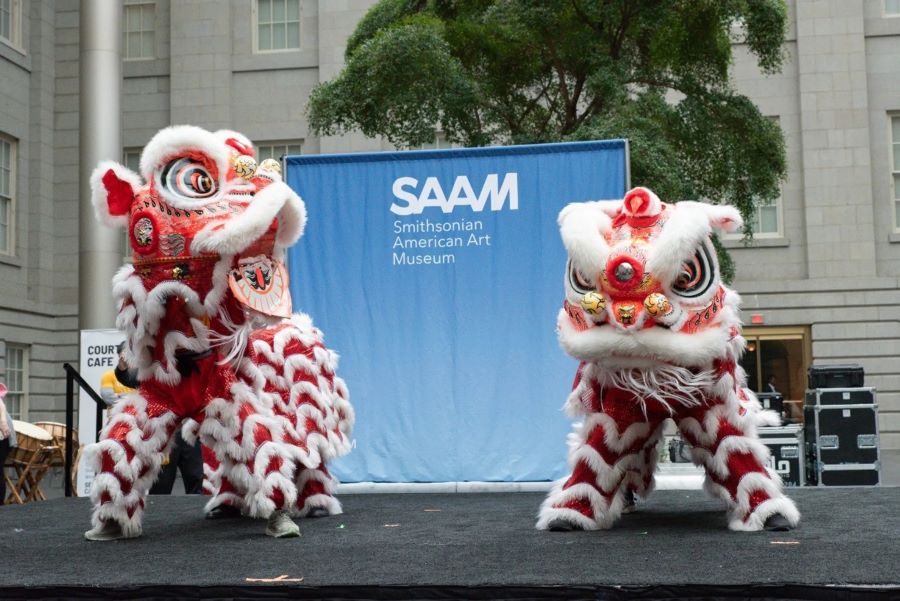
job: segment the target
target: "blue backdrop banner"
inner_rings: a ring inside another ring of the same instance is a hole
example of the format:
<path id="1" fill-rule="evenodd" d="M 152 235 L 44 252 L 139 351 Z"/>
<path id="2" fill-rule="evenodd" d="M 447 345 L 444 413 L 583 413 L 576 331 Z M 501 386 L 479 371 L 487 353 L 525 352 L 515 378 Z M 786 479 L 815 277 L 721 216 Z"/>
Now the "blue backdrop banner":
<path id="1" fill-rule="evenodd" d="M 558 348 L 554 321 L 562 304 L 565 255 L 555 221 L 559 210 L 570 202 L 623 197 L 627 183 L 628 154 L 625 140 L 540 145 L 366 154 L 286 157 L 286 182 L 303 197 L 310 217 L 305 236 L 289 252 L 289 266 L 295 310 L 309 313 L 326 338 L 327 345 L 341 354 L 340 375 L 346 380 L 357 416 L 353 452 L 335 463 L 333 472 L 344 482 L 542 481 L 561 477 L 565 470 L 565 435 L 572 423 L 561 411 L 578 365 Z"/>

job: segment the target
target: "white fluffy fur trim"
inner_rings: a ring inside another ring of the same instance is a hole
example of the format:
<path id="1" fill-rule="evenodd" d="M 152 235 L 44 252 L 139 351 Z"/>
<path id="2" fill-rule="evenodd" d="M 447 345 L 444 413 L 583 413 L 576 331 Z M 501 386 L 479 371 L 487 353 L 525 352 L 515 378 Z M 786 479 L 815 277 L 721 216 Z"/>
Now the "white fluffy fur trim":
<path id="1" fill-rule="evenodd" d="M 546 530 L 552 520 L 559 518 L 567 520 L 585 530 L 594 530 L 611 527 L 613 520 L 608 518 L 607 513 L 606 501 L 592 486 L 582 483 L 563 490 L 566 479 L 562 479 L 556 482 L 540 508 L 536 528 L 540 530 Z M 592 508 L 595 519 L 591 519 L 576 510 L 554 506 L 564 504 L 570 500 L 586 499 Z M 597 520 L 597 516 L 603 516 L 607 519 Z"/>
<path id="2" fill-rule="evenodd" d="M 199 423 L 193 419 L 186 419 L 181 426 L 181 435 L 183 440 L 189 445 L 194 445 L 197 441 L 199 434 Z"/>
<path id="3" fill-rule="evenodd" d="M 705 203 L 697 203 L 702 205 L 708 217 L 713 228 L 722 232 L 731 233 L 740 229 L 743 224 L 743 219 L 738 209 L 730 205 L 716 205 Z"/>
<path id="4" fill-rule="evenodd" d="M 724 354 L 730 335 L 726 329 L 712 328 L 693 334 L 682 333 L 660 328 L 652 328 L 625 334 L 609 326 L 593 327 L 583 332 L 576 331 L 563 308 L 558 315 L 558 333 L 561 346 L 570 355 L 582 361 L 600 361 L 617 357 L 654 360 L 687 367 L 705 366 Z"/>
<path id="5" fill-rule="evenodd" d="M 141 178 L 126 167 L 114 161 L 101 161 L 90 176 L 91 198 L 97 220 L 103 224 L 112 227 L 127 227 L 129 219 L 130 205 L 124 212 L 116 214 L 109 213 L 108 192 L 103 182 L 103 178 L 108 171 L 112 170 L 118 179 L 130 185 L 132 194 L 136 194 L 138 189 L 142 186 Z"/>
<path id="6" fill-rule="evenodd" d="M 791 526 L 796 526 L 799 522 L 800 517 L 799 512 L 793 502 L 783 494 L 780 482 L 758 473 L 752 473 L 743 477 L 738 485 L 737 498 L 730 509 L 729 529 L 739 531 L 757 531 L 763 529 L 765 521 L 768 517 L 776 513 L 782 514 L 788 521 Z M 765 491 L 769 498 L 756 507 L 752 513 L 749 512 L 750 506 L 750 495 L 756 491 Z"/>
<path id="7" fill-rule="evenodd" d="M 702 242 L 709 237 L 714 227 L 727 231 L 732 231 L 742 225 L 740 213 L 732 206 L 719 206 L 690 201 L 683 201 L 671 206 L 671 216 L 656 241 L 650 248 L 650 252 L 646 265 L 647 271 L 653 274 L 659 282 L 673 282 L 677 277 L 682 263 L 690 258 Z"/>
<path id="8" fill-rule="evenodd" d="M 256 151 L 252 142 L 248 137 L 241 133 L 233 130 L 221 129 L 213 132 L 213 135 L 220 140 L 222 144 L 227 146 L 234 153 L 238 153 L 238 150 L 232 147 L 227 145 L 226 141 L 230 138 L 232 138 L 251 151 L 255 155 Z"/>
<path id="9" fill-rule="evenodd" d="M 302 235 L 307 222 L 307 214 L 304 201 L 288 185 L 282 182 L 274 182 L 265 189 L 266 190 L 276 187 L 275 192 L 286 196 L 285 207 L 279 215 L 279 228 L 276 238 L 276 255 L 280 256 L 283 251 L 298 241 Z"/>
<path id="10" fill-rule="evenodd" d="M 309 482 L 314 481 L 318 482 L 322 484 L 325 492 L 312 495 L 303 500 L 303 504 L 299 509 L 298 514 L 302 517 L 307 516 L 313 509 L 322 508 L 326 510 L 329 515 L 338 515 L 343 513 L 342 507 L 339 501 L 333 496 L 336 488 L 336 481 L 325 472 L 320 469 L 308 469 L 304 468 L 299 470 L 299 474 L 297 478 L 297 490 L 302 493 L 303 489 Z"/>
<path id="11" fill-rule="evenodd" d="M 143 280 L 135 274 L 133 266 L 127 265 L 120 269 L 113 281 L 113 294 L 119 308 L 116 323 L 129 339 L 128 359 L 138 370 L 139 379 L 156 378 L 169 385 L 177 385 L 181 379 L 175 360 L 175 352 L 180 349 L 201 352 L 209 348 L 208 328 L 202 319 L 215 315 L 227 285 L 228 261 L 224 259 L 218 261 L 214 269 L 214 287 L 201 302 L 198 293 L 180 281 L 164 281 L 148 292 L 144 287 Z M 190 338 L 177 331 L 168 332 L 164 338 L 164 364 L 154 360 L 152 352 L 165 310 L 166 300 L 170 297 L 180 297 L 186 301 L 186 308 L 191 317 L 191 323 L 195 336 Z"/>
<path id="12" fill-rule="evenodd" d="M 558 219 L 562 240 L 575 267 L 586 277 L 596 278 L 605 267 L 610 250 L 605 235 L 611 231 L 612 223 L 608 212 L 614 205 L 607 201 L 593 201 L 595 202 L 572 203 L 563 208 L 559 215 Z"/>
<path id="13" fill-rule="evenodd" d="M 684 201 L 675 205 L 670 205 L 671 213 L 668 221 L 655 241 L 649 248 L 649 254 L 646 265 L 646 271 L 653 274 L 658 281 L 666 283 L 674 281 L 677 277 L 682 264 L 692 256 L 697 249 L 709 236 L 712 230 L 709 219 L 701 203 Z"/>
<path id="14" fill-rule="evenodd" d="M 276 243 L 284 249 L 288 240 L 295 241 L 300 235 L 306 220 L 305 208 L 297 195 L 284 182 L 271 184 L 255 195 L 252 201 L 243 212 L 236 215 L 223 224 L 219 221 L 211 222 L 196 235 L 191 245 L 191 253 L 198 254 L 209 252 L 224 255 L 237 255 L 255 242 L 265 233 L 276 218 L 279 220 L 279 231 L 276 235 Z"/>
<path id="15" fill-rule="evenodd" d="M 155 418 L 148 418 L 146 414 L 146 401 L 137 393 L 132 393 L 125 400 L 114 407 L 111 418 L 101 434 L 101 440 L 86 447 L 85 458 L 98 474 L 92 484 L 91 497 L 95 506 L 92 521 L 95 527 L 106 521 L 114 520 L 120 524 L 126 535 L 135 536 L 140 535 L 142 510 L 140 504 L 158 474 L 164 450 L 171 444 L 171 435 L 178 417 L 169 412 Z M 130 462 L 124 447 L 117 441 L 107 438 L 109 431 L 124 424 L 129 428 L 124 440 L 135 452 Z M 102 453 L 107 453 L 114 462 L 114 474 L 101 471 Z M 99 504 L 104 494 L 110 498 L 110 503 Z M 124 492 L 122 481 L 128 483 L 130 490 Z M 128 516 L 129 509 L 133 515 Z"/>

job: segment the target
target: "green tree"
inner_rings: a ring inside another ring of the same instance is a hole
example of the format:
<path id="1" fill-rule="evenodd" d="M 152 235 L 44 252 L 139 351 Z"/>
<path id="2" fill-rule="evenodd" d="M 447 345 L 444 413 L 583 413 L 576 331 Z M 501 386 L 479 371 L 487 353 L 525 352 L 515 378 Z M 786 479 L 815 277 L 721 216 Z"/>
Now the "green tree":
<path id="1" fill-rule="evenodd" d="M 367 13 L 348 42 L 345 67 L 336 78 L 314 89 L 307 112 L 312 130 L 327 136 L 357 129 L 370 136 L 382 135 L 399 147 L 417 146 L 432 140 L 436 126 L 453 142 L 471 146 L 627 137 L 630 142 L 633 182 L 654 189 L 664 199 L 705 198 L 736 205 L 748 218 L 756 203 L 776 198 L 785 170 L 784 140 L 779 126 L 761 114 L 751 101 L 734 90 L 729 81 L 733 42 L 744 42 L 764 73 L 778 72 L 782 63 L 787 11 L 783 0 L 381 0 Z"/>

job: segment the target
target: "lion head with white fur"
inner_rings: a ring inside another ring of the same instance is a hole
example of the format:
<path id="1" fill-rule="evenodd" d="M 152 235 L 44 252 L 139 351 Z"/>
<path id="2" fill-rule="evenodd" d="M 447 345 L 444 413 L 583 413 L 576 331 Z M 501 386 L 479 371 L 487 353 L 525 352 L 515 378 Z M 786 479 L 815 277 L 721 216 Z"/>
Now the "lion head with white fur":
<path id="1" fill-rule="evenodd" d="M 698 202 L 663 203 L 652 191 L 639 187 L 628 192 L 623 200 L 573 203 L 564 208 L 559 215 L 560 232 L 569 256 L 565 278 L 566 301 L 558 320 L 558 334 L 564 351 L 582 361 L 596 363 L 609 371 L 667 371 L 691 382 L 712 372 L 715 360 L 736 362 L 745 344 L 740 335 L 739 296 L 722 283 L 711 237 L 714 231 L 732 232 L 742 227 L 741 216 L 735 208 Z"/>

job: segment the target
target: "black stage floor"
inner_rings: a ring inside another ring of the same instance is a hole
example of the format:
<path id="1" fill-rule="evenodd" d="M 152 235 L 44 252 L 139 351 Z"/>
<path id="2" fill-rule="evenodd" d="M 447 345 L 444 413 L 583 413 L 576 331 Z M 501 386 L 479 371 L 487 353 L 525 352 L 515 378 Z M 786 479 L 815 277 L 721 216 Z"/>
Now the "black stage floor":
<path id="1" fill-rule="evenodd" d="M 91 544 L 81 538 L 89 524 L 87 499 L 61 499 L 0 509 L 0 599 L 74 598 L 139 599 L 190 598 L 489 599 L 676 599 L 900 599 L 900 487 L 791 490 L 804 517 L 800 529 L 785 533 L 736 533 L 728 531 L 721 505 L 700 491 L 658 491 L 610 531 L 562 533 L 538 532 L 533 527 L 542 493 L 344 495 L 345 515 L 300 521 L 302 537 L 278 541 L 263 535 L 264 521 L 247 519 L 211 521 L 202 519 L 203 498 L 183 496 L 149 498 L 142 539 Z"/>

